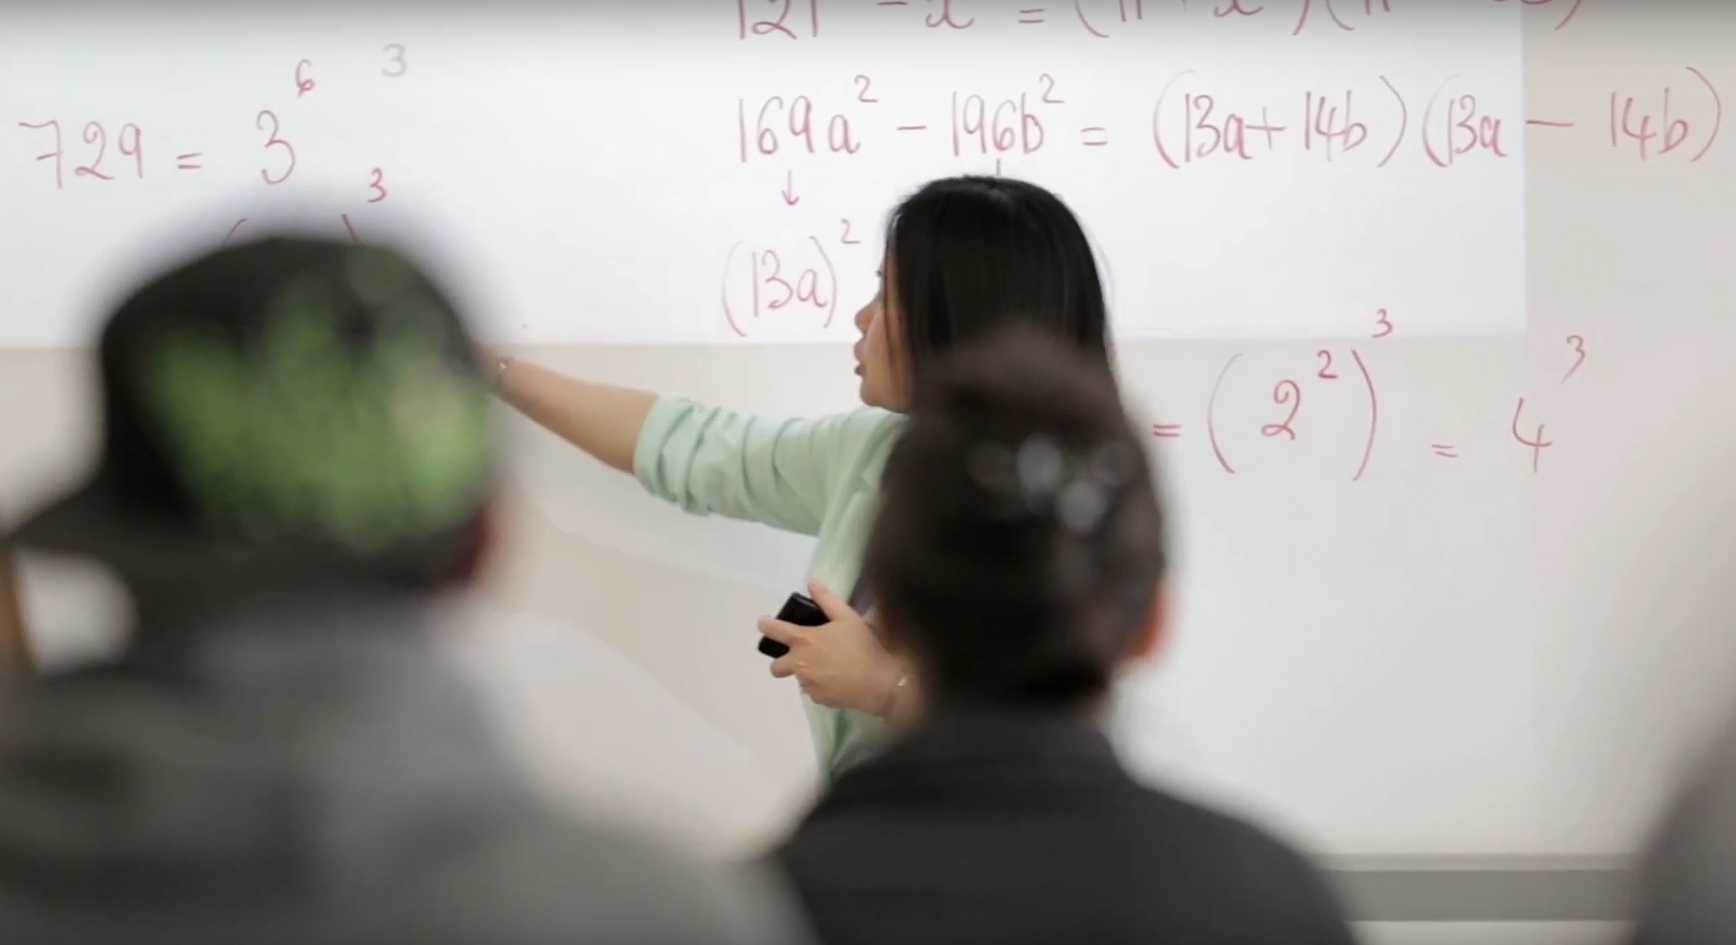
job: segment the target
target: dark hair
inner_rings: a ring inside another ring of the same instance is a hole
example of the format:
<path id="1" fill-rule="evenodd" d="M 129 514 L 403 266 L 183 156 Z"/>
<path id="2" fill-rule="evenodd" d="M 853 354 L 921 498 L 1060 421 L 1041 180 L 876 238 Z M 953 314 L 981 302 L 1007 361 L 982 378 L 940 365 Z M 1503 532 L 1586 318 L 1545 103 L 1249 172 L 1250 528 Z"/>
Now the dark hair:
<path id="1" fill-rule="evenodd" d="M 932 370 L 918 386 L 910 423 L 888 460 L 881 491 L 882 505 L 866 551 L 865 572 L 893 645 L 910 650 L 922 668 L 928 695 L 937 702 L 1077 702 L 1102 692 L 1145 618 L 1166 565 L 1163 522 L 1150 464 L 1106 365 L 1027 327 L 967 350 Z"/>
<path id="2" fill-rule="evenodd" d="M 999 177 L 964 176 L 934 180 L 905 199 L 890 215 L 886 254 L 892 266 L 884 284 L 899 309 L 909 376 L 918 381 L 935 360 L 1019 322 L 1072 344 L 1107 366 L 1110 359 L 1108 314 L 1094 252 L 1077 218 L 1056 195 L 1032 183 Z"/>
<path id="3" fill-rule="evenodd" d="M 130 511 L 162 520 L 213 545 L 210 569 L 177 575 L 177 579 L 220 577 L 238 587 L 306 584 L 336 580 L 377 582 L 407 591 L 435 591 L 473 578 L 486 550 L 497 453 L 483 378 L 466 317 L 426 269 L 387 246 L 357 247 L 344 240 L 276 234 L 215 250 L 153 277 L 124 300 L 103 329 L 99 349 L 104 409 L 103 479 Z M 300 411 L 294 417 L 247 417 L 250 426 L 280 422 L 288 429 L 329 440 L 343 419 L 386 407 L 387 392 L 355 380 L 391 370 L 393 329 L 419 345 L 414 366 L 465 409 L 452 436 L 475 456 L 470 479 L 454 489 L 450 508 L 423 524 L 408 503 L 394 507 L 333 501 L 319 488 L 337 481 L 378 481 L 373 495 L 409 494 L 415 471 L 366 462 L 347 465 L 341 449 L 335 464 L 302 471 L 301 506 L 261 501 L 270 493 L 241 473 L 217 480 L 227 494 L 215 498 L 210 481 L 196 478 L 175 436 L 188 421 L 161 416 L 145 391 L 151 356 L 166 338 L 195 338 L 227 363 L 256 366 L 267 351 L 285 349 L 284 336 L 312 346 L 313 357 L 346 359 L 335 378 L 302 368 L 288 385 L 269 377 L 274 405 Z M 309 504 L 354 527 L 394 522 L 388 541 L 357 548 L 330 519 L 308 521 Z M 224 515 L 237 498 L 252 505 L 259 524 L 250 530 Z M 331 333 L 287 335 L 279 326 L 286 317 Z M 395 277 L 380 298 L 363 291 L 381 271 Z M 225 551 L 246 564 L 246 572 L 225 570 Z M 348 410 L 336 416 L 320 412 L 340 397 Z M 272 299 L 313 299 L 297 309 Z"/>

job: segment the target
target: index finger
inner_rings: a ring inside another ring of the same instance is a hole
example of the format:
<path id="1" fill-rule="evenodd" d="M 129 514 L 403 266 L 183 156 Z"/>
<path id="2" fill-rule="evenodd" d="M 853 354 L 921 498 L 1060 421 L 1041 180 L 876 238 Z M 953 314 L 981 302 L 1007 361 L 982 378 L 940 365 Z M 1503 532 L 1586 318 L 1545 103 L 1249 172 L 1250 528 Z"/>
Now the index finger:
<path id="1" fill-rule="evenodd" d="M 854 609 L 845 601 L 818 580 L 810 580 L 809 585 L 810 597 L 822 610 L 830 620 L 835 621 L 848 616 L 856 616 Z"/>
<path id="2" fill-rule="evenodd" d="M 758 622 L 758 628 L 763 635 L 777 642 L 789 645 L 793 644 L 802 637 L 804 628 L 788 622 L 769 617 L 761 617 Z"/>

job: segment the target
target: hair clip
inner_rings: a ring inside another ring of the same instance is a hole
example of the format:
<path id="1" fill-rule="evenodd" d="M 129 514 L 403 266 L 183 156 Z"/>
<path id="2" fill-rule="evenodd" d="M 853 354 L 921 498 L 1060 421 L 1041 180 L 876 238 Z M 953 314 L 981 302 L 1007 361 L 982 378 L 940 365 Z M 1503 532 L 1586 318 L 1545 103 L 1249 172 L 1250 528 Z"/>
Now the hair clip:
<path id="1" fill-rule="evenodd" d="M 1092 450 L 1086 460 L 1064 450 L 1049 437 L 1040 434 L 1028 438 L 1015 452 L 997 443 L 981 443 L 967 457 L 967 470 L 974 481 L 1004 501 L 1006 515 L 1054 518 L 1066 530 L 1081 535 L 1091 534 L 1101 525 L 1111 502 L 1110 491 L 1127 483 L 1133 475 L 1134 461 L 1124 443 L 1107 442 Z"/>
<path id="2" fill-rule="evenodd" d="M 1019 485 L 1024 496 L 1033 509 L 1049 505 L 1061 487 L 1069 465 L 1067 455 L 1047 437 L 1039 434 L 1028 438 L 1019 449 L 1017 457 L 1017 469 Z"/>
<path id="3" fill-rule="evenodd" d="M 1077 534 L 1084 535 L 1094 532 L 1102 521 L 1109 504 L 1105 489 L 1102 485 L 1088 478 L 1081 477 L 1070 480 L 1057 494 L 1054 505 L 1056 516 L 1064 527 Z"/>

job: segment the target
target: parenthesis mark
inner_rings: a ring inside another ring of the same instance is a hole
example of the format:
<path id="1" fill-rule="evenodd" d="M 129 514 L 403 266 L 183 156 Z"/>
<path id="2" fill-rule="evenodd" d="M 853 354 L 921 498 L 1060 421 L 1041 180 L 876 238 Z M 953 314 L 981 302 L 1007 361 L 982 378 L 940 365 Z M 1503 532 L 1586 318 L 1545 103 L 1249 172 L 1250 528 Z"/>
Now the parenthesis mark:
<path id="1" fill-rule="evenodd" d="M 1395 99 L 1401 111 L 1401 127 L 1390 150 L 1382 160 L 1377 164 L 1377 168 L 1384 168 L 1396 154 L 1400 148 L 1408 131 L 1408 107 L 1402 95 L 1388 78 L 1382 74 L 1380 79 Z"/>
<path id="2" fill-rule="evenodd" d="M 1169 153 L 1163 139 L 1161 122 L 1163 106 L 1168 93 L 1173 86 L 1184 77 L 1195 74 L 1193 70 L 1184 70 L 1171 78 L 1161 91 L 1153 108 L 1152 123 L 1152 135 L 1155 147 L 1162 161 L 1173 169 L 1181 170 L 1181 165 Z"/>
<path id="3" fill-rule="evenodd" d="M 1089 34 L 1097 38 L 1104 39 L 1110 38 L 1109 34 L 1101 32 L 1090 23 L 1083 8 L 1083 4 L 1082 0 L 1074 0 L 1074 5 L 1077 16 L 1081 23 Z"/>
<path id="4" fill-rule="evenodd" d="M 729 277 L 733 266 L 733 262 L 743 242 L 739 241 L 730 248 L 726 258 L 722 281 L 722 290 L 721 295 L 722 307 L 729 327 L 740 337 L 747 338 L 747 333 L 741 330 L 738 325 L 729 300 Z M 753 278 L 757 279 L 758 274 L 754 273 Z"/>
<path id="5" fill-rule="evenodd" d="M 1217 462 L 1228 473 L 1233 475 L 1237 472 L 1229 463 L 1218 440 L 1215 427 L 1215 404 L 1224 381 L 1232 366 L 1243 356 L 1240 352 L 1229 358 L 1217 378 L 1208 401 L 1207 410 L 1208 439 Z"/>
<path id="6" fill-rule="evenodd" d="M 243 217 L 235 223 L 221 241 L 220 245 L 227 245 L 232 239 L 240 228 L 247 222 L 248 218 Z"/>
<path id="7" fill-rule="evenodd" d="M 1566 16 L 1553 28 L 1556 32 L 1566 27 L 1573 19 L 1581 7 L 1583 0 L 1574 0 Z"/>
<path id="8" fill-rule="evenodd" d="M 1435 150 L 1429 131 L 1435 107 L 1441 96 L 1458 77 L 1455 73 L 1442 82 L 1429 99 L 1421 123 L 1420 138 L 1426 156 L 1436 167 L 1445 168 L 1451 167 L 1453 154 L 1451 137 L 1452 101 L 1450 95 L 1448 108 L 1449 138 L 1447 145 L 1447 158 L 1443 159 Z"/>
<path id="9" fill-rule="evenodd" d="M 813 243 L 828 273 L 832 290 L 832 299 L 827 308 L 827 313 L 823 328 L 829 328 L 835 316 L 840 295 L 837 272 L 822 243 L 817 237 L 810 236 L 809 240 Z"/>
<path id="10" fill-rule="evenodd" d="M 1715 106 L 1715 113 L 1713 129 L 1704 146 L 1691 158 L 1689 162 L 1697 162 L 1708 153 L 1716 141 L 1721 130 L 1722 108 L 1721 97 L 1715 87 L 1701 71 L 1689 65 L 1687 70 L 1704 85 L 1713 98 Z"/>
<path id="11" fill-rule="evenodd" d="M 1577 356 L 1573 364 L 1562 378 L 1560 383 L 1565 384 L 1577 371 L 1586 359 L 1586 352 L 1584 346 L 1584 337 L 1577 335 L 1571 335 L 1566 339 L 1569 347 L 1573 349 Z"/>
<path id="12" fill-rule="evenodd" d="M 1353 348 L 1351 352 L 1353 359 L 1364 381 L 1369 398 L 1370 418 L 1367 438 L 1360 463 L 1350 481 L 1359 481 L 1370 463 L 1378 429 L 1378 398 L 1371 375 L 1359 351 Z"/>

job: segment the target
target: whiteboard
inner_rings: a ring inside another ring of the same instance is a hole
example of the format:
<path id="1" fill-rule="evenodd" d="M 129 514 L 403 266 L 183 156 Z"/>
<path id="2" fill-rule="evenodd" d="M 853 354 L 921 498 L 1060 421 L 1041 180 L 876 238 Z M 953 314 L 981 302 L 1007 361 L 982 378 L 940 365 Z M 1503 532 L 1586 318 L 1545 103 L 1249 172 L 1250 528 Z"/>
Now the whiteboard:
<path id="1" fill-rule="evenodd" d="M 196 217 L 213 239 L 246 233 L 247 205 L 331 198 L 333 231 L 440 233 L 445 249 L 486 273 L 503 338 L 524 343 L 652 343 L 837 340 L 850 337 L 852 311 L 874 290 L 883 215 L 901 195 L 933 176 L 964 172 L 1020 174 L 1055 188 L 1089 221 L 1111 276 L 1121 337 L 1311 336 L 1361 332 L 1380 309 L 1400 312 L 1411 333 L 1514 333 L 1524 328 L 1520 9 L 1490 2 L 1444 13 L 1315 9 L 1213 17 L 1170 3 L 1082 2 L 1033 7 L 743 0 L 680 8 L 617 0 L 504 19 L 489 5 L 432 7 L 413 18 L 367 11 L 338 19 L 230 11 L 210 19 L 113 9 L 97 24 L 68 13 L 13 18 L 0 45 L 0 86 L 11 91 L 2 197 L 16 215 L 69 224 L 9 233 L 5 266 L 32 284 L 0 320 L 0 342 L 69 345 L 89 327 L 90 289 L 169 225 Z"/>
<path id="2" fill-rule="evenodd" d="M 969 171 L 1026 177 L 1059 191 L 1082 216 L 1111 281 L 1121 373 L 1152 435 L 1174 521 L 1176 626 L 1161 663 L 1125 681 L 1112 724 L 1122 751 L 1142 773 L 1254 812 L 1320 852 L 1339 854 L 1603 853 L 1630 850 L 1736 682 L 1726 562 L 1735 528 L 1726 480 L 1736 413 L 1725 352 L 1736 346 L 1736 181 L 1722 112 L 1736 81 L 1724 43 L 1736 15 L 1698 3 L 1618 4 L 1610 0 L 1240 0 L 1049 2 L 805 0 L 764 0 L 681 7 L 599 2 L 564 11 L 456 3 L 318 13 L 106 9 L 103 21 L 45 12 L 0 14 L 0 397 L 32 409 L 0 412 L 0 508 L 24 507 L 89 448 L 95 431 L 80 344 L 124 277 L 189 244 L 212 245 L 286 213 L 314 229 L 425 244 L 498 342 L 559 369 L 784 416 L 852 407 L 850 314 L 871 294 L 884 213 L 923 179 Z M 802 579 L 809 543 L 755 526 L 686 517 L 545 435 L 515 421 L 510 530 L 493 590 L 513 611 L 585 629 L 734 741 L 728 774 L 690 758 L 693 783 L 804 785 L 813 762 L 795 692 L 767 677 L 752 625 Z M 1246 159 L 1212 134 L 1256 115 L 1286 131 L 1246 133 Z"/>

